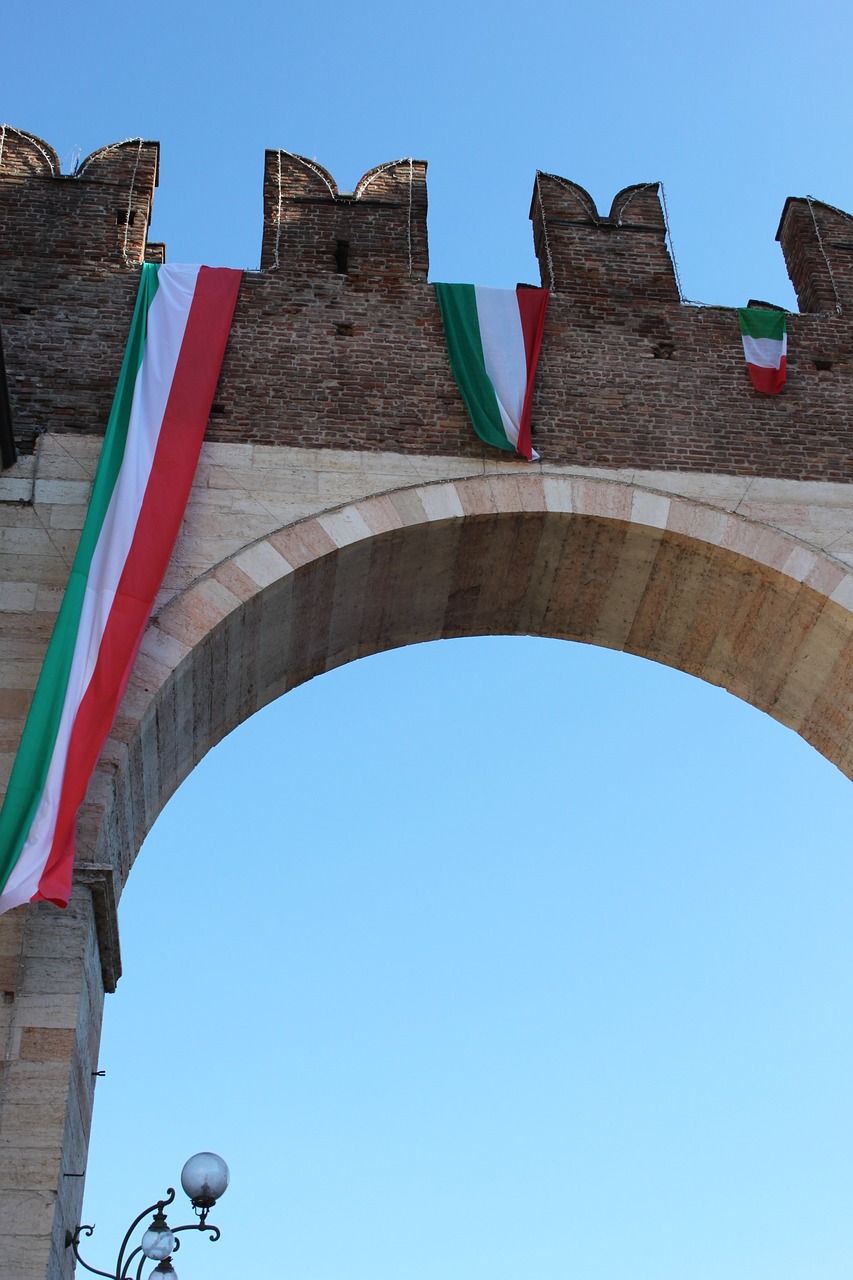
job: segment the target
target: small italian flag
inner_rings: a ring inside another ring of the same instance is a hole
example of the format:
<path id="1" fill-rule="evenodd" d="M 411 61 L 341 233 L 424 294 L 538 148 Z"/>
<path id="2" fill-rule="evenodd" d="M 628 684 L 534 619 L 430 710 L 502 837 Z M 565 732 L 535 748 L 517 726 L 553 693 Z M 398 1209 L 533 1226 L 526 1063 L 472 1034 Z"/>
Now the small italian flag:
<path id="1" fill-rule="evenodd" d="M 783 311 L 757 307 L 738 308 L 738 313 L 745 357 L 754 388 L 761 393 L 773 395 L 780 392 L 786 381 L 786 358 L 787 346 L 786 317 Z"/>
<path id="2" fill-rule="evenodd" d="M 46 900 L 65 907 L 71 890 L 77 812 L 129 678 L 142 635 L 180 527 L 213 398 L 242 274 L 231 269 L 145 264 L 142 273 L 132 325 L 80 542 L 27 720 L 0 817 L 0 912 L 29 901 Z"/>
<path id="3" fill-rule="evenodd" d="M 501 449 L 515 451 L 529 461 L 539 459 L 531 444 L 531 414 L 534 380 L 541 344 L 549 291 L 535 288 L 505 290 L 462 284 L 435 284 L 435 288 L 443 323 L 452 370 L 477 435 L 485 442 Z"/>

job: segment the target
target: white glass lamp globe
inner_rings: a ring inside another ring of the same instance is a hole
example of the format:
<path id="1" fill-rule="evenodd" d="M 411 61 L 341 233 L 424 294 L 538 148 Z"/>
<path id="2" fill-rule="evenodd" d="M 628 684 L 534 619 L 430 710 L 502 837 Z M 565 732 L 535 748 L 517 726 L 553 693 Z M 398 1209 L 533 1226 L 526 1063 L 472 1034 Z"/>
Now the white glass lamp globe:
<path id="1" fill-rule="evenodd" d="M 173 1252 L 175 1248 L 175 1236 L 163 1221 L 163 1227 L 152 1225 L 144 1234 L 141 1241 L 142 1252 L 148 1258 L 154 1260 L 163 1260 L 168 1258 Z"/>
<path id="2" fill-rule="evenodd" d="M 195 1207 L 210 1209 L 224 1193 L 229 1183 L 229 1172 L 227 1164 L 220 1156 L 210 1152 L 201 1152 L 190 1158 L 184 1166 L 181 1175 L 181 1185 Z"/>
<path id="3" fill-rule="evenodd" d="M 178 1277 L 169 1260 L 162 1260 L 149 1274 L 148 1280 L 178 1280 Z"/>

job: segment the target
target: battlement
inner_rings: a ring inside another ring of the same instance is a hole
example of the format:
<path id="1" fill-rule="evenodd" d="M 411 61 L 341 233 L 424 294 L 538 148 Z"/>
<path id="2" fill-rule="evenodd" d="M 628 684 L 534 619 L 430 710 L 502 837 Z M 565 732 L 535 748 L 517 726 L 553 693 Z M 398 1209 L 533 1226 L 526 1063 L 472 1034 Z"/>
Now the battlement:
<path id="1" fill-rule="evenodd" d="M 0 255 L 17 259 L 49 257 L 66 262 L 110 262 L 122 265 L 163 260 L 163 246 L 146 243 L 155 188 L 159 177 L 159 143 L 136 139 L 103 147 L 78 164 L 72 175 L 61 175 L 57 153 L 43 140 L 4 124 L 0 128 Z"/>
<path id="2" fill-rule="evenodd" d="M 352 193 L 341 193 L 330 173 L 316 162 L 282 150 L 266 150 L 264 178 L 264 220 L 260 269 L 281 271 L 288 276 L 347 275 L 355 280 L 379 282 L 397 276 L 426 282 L 428 268 L 426 162 L 409 159 L 383 164 L 365 173 Z"/>
<path id="3" fill-rule="evenodd" d="M 778 235 L 803 312 L 789 317 L 788 382 L 780 397 L 762 397 L 749 383 L 734 309 L 686 305 L 679 297 L 659 183 L 639 183 L 620 190 L 605 216 L 582 187 L 558 175 L 536 173 L 530 215 L 543 284 L 551 290 L 533 408 L 534 443 L 544 463 L 853 482 L 849 423 L 853 366 L 853 217 L 809 197 L 787 200 Z M 264 168 L 261 270 L 245 272 L 207 432 L 210 441 L 482 459 L 484 449 L 472 432 L 452 375 L 434 291 L 428 285 L 426 162 L 406 158 L 370 169 L 349 193 L 319 163 L 283 150 L 268 150 Z M 40 431 L 98 436 L 105 428 L 134 304 L 139 262 L 164 259 L 163 247 L 146 241 L 160 154 L 158 144 L 137 139 L 102 148 L 63 177 L 54 150 L 38 138 L 7 126 L 0 130 L 0 318 L 10 413 L 0 395 L 1 462 L 31 451 Z"/>
<path id="4" fill-rule="evenodd" d="M 352 192 L 341 192 L 331 174 L 316 161 L 282 150 L 266 150 L 264 171 L 261 270 L 275 272 L 293 282 L 340 275 L 375 289 L 401 279 L 426 283 L 428 266 L 426 162 L 408 158 L 380 165 L 366 172 Z M 154 192 L 159 180 L 159 143 L 134 139 L 101 147 L 64 176 L 52 146 L 35 136 L 5 124 L 0 127 L 0 258 L 15 262 L 49 259 L 57 266 L 82 262 L 124 267 L 146 261 L 165 261 L 165 246 L 147 240 Z M 680 301 L 658 182 L 636 183 L 618 192 L 606 217 L 583 187 L 556 174 L 536 173 L 530 215 L 542 284 L 602 321 L 626 309 L 649 313 Z M 840 313 L 853 305 L 853 216 L 810 197 L 787 200 L 777 234 L 802 313 Z"/>
<path id="5" fill-rule="evenodd" d="M 829 312 L 841 314 L 853 307 L 853 216 L 811 197 L 799 198 L 790 197 L 785 203 L 776 238 L 781 244 L 789 276 L 794 286 L 801 313 Z"/>
<path id="6" fill-rule="evenodd" d="M 646 310 L 680 302 L 673 264 L 666 246 L 667 228 L 656 182 L 637 184 L 622 189 L 613 200 L 609 216 L 600 215 L 590 195 L 582 187 L 559 176 L 539 172 L 536 177 L 530 215 L 533 224 L 534 242 L 543 286 L 561 294 L 569 294 L 576 305 L 590 312 L 608 311 L 615 307 Z"/>

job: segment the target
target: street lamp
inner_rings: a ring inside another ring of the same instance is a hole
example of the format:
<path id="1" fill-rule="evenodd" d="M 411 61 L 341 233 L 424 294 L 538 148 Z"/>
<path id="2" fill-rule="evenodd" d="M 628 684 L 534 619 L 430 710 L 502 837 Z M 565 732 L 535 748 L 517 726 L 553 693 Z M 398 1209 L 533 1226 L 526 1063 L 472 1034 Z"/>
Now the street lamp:
<path id="1" fill-rule="evenodd" d="M 222 1158 L 210 1151 L 193 1155 L 185 1164 L 181 1174 L 181 1185 L 191 1201 L 198 1218 L 196 1222 L 172 1228 L 168 1225 L 164 1210 L 175 1200 L 175 1190 L 169 1187 L 166 1197 L 143 1210 L 130 1225 L 121 1244 L 114 1272 L 108 1272 L 92 1267 L 81 1257 L 78 1249 L 81 1232 L 91 1237 L 94 1226 L 78 1226 L 74 1232 L 66 1232 L 65 1248 L 72 1248 L 75 1258 L 88 1272 L 112 1280 L 142 1280 L 142 1271 L 147 1259 L 157 1263 L 144 1280 L 178 1280 L 172 1264 L 172 1254 L 180 1248 L 179 1233 L 191 1230 L 206 1231 L 213 1243 L 221 1237 L 219 1228 L 207 1222 L 207 1214 L 227 1188 L 229 1180 L 228 1166 Z M 139 1243 L 131 1252 L 127 1251 L 134 1233 L 150 1212 L 153 1216 Z M 132 1268 L 137 1258 L 134 1272 Z"/>

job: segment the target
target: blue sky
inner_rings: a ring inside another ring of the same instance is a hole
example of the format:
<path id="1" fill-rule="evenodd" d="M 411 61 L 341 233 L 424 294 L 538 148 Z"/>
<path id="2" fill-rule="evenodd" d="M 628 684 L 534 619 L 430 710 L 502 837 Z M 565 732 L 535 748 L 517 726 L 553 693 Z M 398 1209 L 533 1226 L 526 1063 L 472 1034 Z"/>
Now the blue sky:
<path id="1" fill-rule="evenodd" d="M 639 659 L 557 642 L 496 638 L 405 649 L 348 666 L 287 695 L 213 751 L 174 798 L 145 845 L 121 906 L 125 975 L 107 1010 L 85 1217 L 98 1225 L 88 1256 L 105 1267 L 129 1218 L 177 1177 L 183 1158 L 200 1148 L 219 1149 L 233 1168 L 217 1246 L 189 1239 L 176 1262 L 182 1280 L 276 1273 L 298 1280 L 622 1280 L 839 1280 L 851 1271 L 851 1105 L 850 783 L 794 735 L 721 691 Z M 794 307 L 775 233 L 786 196 L 811 194 L 852 211 L 849 5 L 697 3 L 383 6 L 151 3 L 143 9 L 50 3 L 6 17 L 1 116 L 52 143 L 65 164 L 113 140 L 141 135 L 163 144 L 152 236 L 166 241 L 171 260 L 258 266 L 263 149 L 278 146 L 317 158 L 346 190 L 372 165 L 411 154 L 429 161 L 431 277 L 503 285 L 537 278 L 527 211 L 537 167 L 581 182 L 604 210 L 623 185 L 662 178 L 685 296 L 734 306 L 756 296 Z"/>

